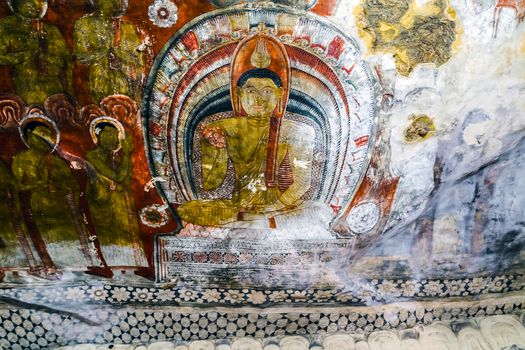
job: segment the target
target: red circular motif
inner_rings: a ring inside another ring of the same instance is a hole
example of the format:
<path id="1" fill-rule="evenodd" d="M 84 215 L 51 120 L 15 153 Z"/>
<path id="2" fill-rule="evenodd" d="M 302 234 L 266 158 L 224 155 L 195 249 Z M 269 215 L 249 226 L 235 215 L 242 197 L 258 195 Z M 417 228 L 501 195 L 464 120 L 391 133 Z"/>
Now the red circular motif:
<path id="1" fill-rule="evenodd" d="M 200 263 L 204 263 L 208 261 L 208 257 L 206 253 L 200 252 L 198 253 L 194 253 L 193 256 L 193 260 L 196 262 Z"/>
<path id="2" fill-rule="evenodd" d="M 215 263 L 222 263 L 223 260 L 222 255 L 221 253 L 217 252 L 213 252 L 209 254 L 209 258 L 210 262 Z"/>
<path id="3" fill-rule="evenodd" d="M 236 255 L 228 253 L 229 254 L 225 254 L 224 259 L 225 263 L 230 264 L 234 264 L 238 263 L 238 259 Z"/>

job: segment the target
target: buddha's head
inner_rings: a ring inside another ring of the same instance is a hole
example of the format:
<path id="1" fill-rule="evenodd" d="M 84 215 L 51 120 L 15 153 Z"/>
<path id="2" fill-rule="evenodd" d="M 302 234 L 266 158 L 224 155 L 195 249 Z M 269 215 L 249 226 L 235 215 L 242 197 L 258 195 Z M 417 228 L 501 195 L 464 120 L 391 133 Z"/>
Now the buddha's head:
<path id="1" fill-rule="evenodd" d="M 117 151 L 120 147 L 120 138 L 119 131 L 113 124 L 106 122 L 96 125 L 95 131 L 98 136 L 98 145 L 104 149 L 110 151 Z"/>
<path id="2" fill-rule="evenodd" d="M 50 153 L 55 148 L 57 140 L 56 135 L 48 126 L 42 123 L 38 122 L 30 122 L 25 126 L 24 133 L 27 141 L 27 145 L 32 149 L 39 152 L 46 153 Z"/>
<path id="3" fill-rule="evenodd" d="M 271 115 L 280 102 L 282 105 L 282 98 L 284 93 L 281 80 L 277 74 L 270 70 L 262 68 L 258 68 L 247 71 L 241 75 L 237 82 L 237 91 L 240 103 L 245 112 L 250 116 L 258 116 Z"/>
<path id="4" fill-rule="evenodd" d="M 41 19 L 46 14 L 48 6 L 48 0 L 7 0 L 7 3 L 13 12 L 15 14 L 21 17 L 29 19 Z"/>
<path id="5" fill-rule="evenodd" d="M 123 16 L 126 12 L 128 7 L 128 0 L 92 0 L 93 5 L 97 9 L 98 13 L 104 17 L 119 17 Z"/>
<path id="6" fill-rule="evenodd" d="M 256 33 L 242 40 L 238 45 L 234 53 L 230 68 L 230 93 L 234 115 L 239 117 L 244 116 L 271 116 L 275 118 L 282 118 L 285 112 L 291 85 L 291 71 L 289 58 L 284 45 L 262 22 L 257 29 Z"/>

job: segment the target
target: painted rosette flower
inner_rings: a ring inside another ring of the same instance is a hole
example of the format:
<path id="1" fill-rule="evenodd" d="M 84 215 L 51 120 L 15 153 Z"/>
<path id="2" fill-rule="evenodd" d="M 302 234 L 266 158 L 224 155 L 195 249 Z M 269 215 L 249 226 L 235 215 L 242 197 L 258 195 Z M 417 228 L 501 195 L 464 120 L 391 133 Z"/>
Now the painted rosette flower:
<path id="1" fill-rule="evenodd" d="M 116 287 L 111 291 L 111 295 L 114 300 L 118 302 L 123 302 L 129 300 L 130 296 L 130 293 L 126 288 L 122 287 Z"/>
<path id="2" fill-rule="evenodd" d="M 336 295 L 336 299 L 337 301 L 345 303 L 349 301 L 354 301 L 355 298 L 350 290 L 345 292 L 339 293 Z"/>
<path id="3" fill-rule="evenodd" d="M 281 302 L 286 300 L 288 296 L 288 295 L 286 292 L 282 291 L 274 291 L 269 295 L 269 299 L 273 302 Z"/>
<path id="4" fill-rule="evenodd" d="M 63 296 L 58 290 L 54 289 L 44 289 L 42 292 L 42 301 L 51 303 L 62 302 L 63 300 Z"/>
<path id="5" fill-rule="evenodd" d="M 495 293 L 501 292 L 507 289 L 507 280 L 506 276 L 496 276 L 488 283 L 486 292 L 490 292 Z"/>
<path id="6" fill-rule="evenodd" d="M 249 294 L 248 295 L 248 301 L 254 304 L 261 304 L 265 302 L 266 302 L 267 299 L 265 295 L 260 291 L 253 291 Z"/>
<path id="7" fill-rule="evenodd" d="M 171 0 L 156 0 L 148 7 L 148 16 L 151 22 L 157 26 L 163 28 L 168 28 L 172 26 L 177 22 L 178 18 L 178 9 L 175 3 Z"/>
<path id="8" fill-rule="evenodd" d="M 525 288 L 525 275 L 519 275 L 515 277 L 517 278 L 512 279 L 511 286 L 513 290 L 520 290 Z"/>
<path id="9" fill-rule="evenodd" d="M 90 289 L 89 294 L 94 300 L 104 300 L 108 297 L 108 293 L 104 288 L 99 286 L 95 286 Z"/>
<path id="10" fill-rule="evenodd" d="M 210 303 L 214 302 L 218 302 L 221 296 L 221 293 L 215 289 L 208 289 L 210 290 L 205 290 L 202 297 L 205 301 Z"/>
<path id="11" fill-rule="evenodd" d="M 290 295 L 291 299 L 295 302 L 303 302 L 307 300 L 308 299 L 306 291 L 293 291 L 293 293 L 290 293 Z"/>
<path id="12" fill-rule="evenodd" d="M 421 285 L 418 281 L 409 280 L 402 282 L 401 287 L 402 291 L 402 295 L 406 297 L 412 297 L 419 293 Z"/>
<path id="13" fill-rule="evenodd" d="M 445 281 L 446 291 L 445 293 L 447 293 L 451 296 L 458 296 L 462 295 L 463 292 L 465 292 L 466 284 L 464 281 L 460 280 L 451 280 L 449 281 Z"/>
<path id="14" fill-rule="evenodd" d="M 193 301 L 198 298 L 196 297 L 198 296 L 196 292 L 192 290 L 184 289 L 180 289 L 182 290 L 179 290 L 179 297 L 185 301 Z"/>
<path id="15" fill-rule="evenodd" d="M 166 210 L 166 206 L 157 204 L 153 204 L 146 207 L 141 210 L 140 215 L 141 222 L 148 227 L 157 228 L 161 227 L 165 225 L 169 222 L 169 216 Z"/>
<path id="16" fill-rule="evenodd" d="M 398 288 L 398 287 L 396 282 L 391 280 L 385 280 L 378 286 L 378 290 L 381 295 L 388 298 L 395 297 L 399 297 L 403 291 Z"/>
<path id="17" fill-rule="evenodd" d="M 168 301 L 172 301 L 175 297 L 175 292 L 171 290 L 166 289 L 164 290 L 160 290 L 156 293 L 155 298 L 160 301 L 164 302 Z"/>
<path id="18" fill-rule="evenodd" d="M 467 287 L 469 292 L 473 294 L 478 294 L 482 292 L 487 286 L 487 282 L 488 283 L 486 279 L 482 277 L 476 277 L 471 280 L 469 280 Z"/>
<path id="19" fill-rule="evenodd" d="M 330 290 L 320 290 L 316 292 L 315 292 L 313 296 L 315 301 L 320 302 L 324 302 L 331 298 L 334 295 L 334 291 Z"/>
<path id="20" fill-rule="evenodd" d="M 226 302 L 230 302 L 232 304 L 241 303 L 244 299 L 245 294 L 241 292 L 236 290 L 230 290 L 226 292 L 224 292 L 224 299 Z"/>
<path id="21" fill-rule="evenodd" d="M 428 281 L 425 285 L 424 283 L 424 288 L 422 293 L 419 293 L 423 296 L 430 296 L 443 295 L 443 289 L 444 285 L 438 280 L 434 281 Z"/>
<path id="22" fill-rule="evenodd" d="M 152 298 L 153 300 L 153 292 L 152 292 L 146 288 L 137 288 L 132 294 L 136 301 L 142 301 L 142 302 L 146 301 L 146 302 L 151 300 Z"/>

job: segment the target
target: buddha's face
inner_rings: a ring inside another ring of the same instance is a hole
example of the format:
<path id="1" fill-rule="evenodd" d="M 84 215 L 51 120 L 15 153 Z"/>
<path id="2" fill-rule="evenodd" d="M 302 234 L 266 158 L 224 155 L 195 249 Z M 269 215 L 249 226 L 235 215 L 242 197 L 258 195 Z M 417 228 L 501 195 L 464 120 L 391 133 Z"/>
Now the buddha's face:
<path id="1" fill-rule="evenodd" d="M 40 19 L 46 14 L 48 4 L 47 0 L 12 0 L 12 6 L 14 13 L 22 17 L 30 19 Z"/>
<path id="2" fill-rule="evenodd" d="M 27 138 L 27 142 L 30 148 L 37 151 L 44 152 L 51 152 L 55 145 L 56 141 L 55 137 L 53 135 L 52 131 L 48 128 L 44 126 L 37 126 L 36 128 L 29 132 Z"/>
<path id="3" fill-rule="evenodd" d="M 114 17 L 118 17 L 124 15 L 128 7 L 128 0 L 95 0 L 95 4 L 99 11 L 103 16 Z"/>
<path id="4" fill-rule="evenodd" d="M 107 126 L 102 129 L 102 130 L 99 135 L 99 143 L 101 147 L 107 150 L 109 150 L 114 151 L 118 149 L 120 145 L 119 138 L 119 133 L 118 131 L 115 127 Z"/>
<path id="5" fill-rule="evenodd" d="M 249 78 L 243 86 L 239 88 L 239 97 L 243 108 L 249 116 L 255 116 L 270 115 L 275 109 L 279 100 L 283 94 L 283 89 L 277 86 L 271 78 Z"/>

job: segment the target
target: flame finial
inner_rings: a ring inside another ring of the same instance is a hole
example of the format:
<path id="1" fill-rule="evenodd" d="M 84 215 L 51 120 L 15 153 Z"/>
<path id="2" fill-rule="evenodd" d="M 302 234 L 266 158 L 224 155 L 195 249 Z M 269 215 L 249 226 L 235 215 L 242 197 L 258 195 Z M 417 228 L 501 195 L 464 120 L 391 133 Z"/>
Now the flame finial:
<path id="1" fill-rule="evenodd" d="M 253 66 L 257 68 L 267 68 L 271 63 L 271 59 L 265 42 L 264 39 L 260 38 L 257 42 L 256 47 L 251 57 L 250 61 Z"/>

